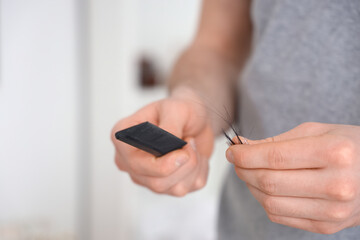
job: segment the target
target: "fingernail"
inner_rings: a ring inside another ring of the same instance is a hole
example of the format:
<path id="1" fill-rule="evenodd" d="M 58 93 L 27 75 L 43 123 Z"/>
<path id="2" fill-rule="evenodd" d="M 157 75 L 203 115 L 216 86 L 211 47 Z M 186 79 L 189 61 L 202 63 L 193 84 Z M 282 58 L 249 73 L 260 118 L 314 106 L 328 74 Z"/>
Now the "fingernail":
<path id="1" fill-rule="evenodd" d="M 175 161 L 175 163 L 176 167 L 179 167 L 186 163 L 188 161 L 188 157 L 184 155 L 177 157 Z"/>
<path id="2" fill-rule="evenodd" d="M 226 157 L 229 162 L 234 162 L 234 158 L 233 154 L 231 150 L 227 150 L 226 153 Z"/>

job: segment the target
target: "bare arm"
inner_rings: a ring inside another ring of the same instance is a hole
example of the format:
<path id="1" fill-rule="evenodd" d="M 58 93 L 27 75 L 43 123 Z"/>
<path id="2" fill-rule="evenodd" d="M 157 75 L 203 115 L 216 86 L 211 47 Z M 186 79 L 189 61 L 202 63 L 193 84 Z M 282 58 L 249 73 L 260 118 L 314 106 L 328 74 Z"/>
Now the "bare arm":
<path id="1" fill-rule="evenodd" d="M 169 83 L 169 87 L 172 94 L 176 94 L 186 88 L 199 96 L 208 109 L 213 109 L 223 116 L 226 116 L 224 105 L 233 117 L 235 110 L 235 86 L 238 75 L 249 53 L 251 38 L 250 0 L 204 0 L 203 4 L 201 20 L 197 34 L 192 43 L 181 56 L 174 67 Z M 210 111 L 214 133 L 219 133 L 222 128 L 226 128 L 225 124 L 218 116 L 214 116 L 214 112 Z M 217 101 L 210 101 L 215 98 Z"/>
<path id="2" fill-rule="evenodd" d="M 251 27 L 249 16 L 249 0 L 204 0 L 203 12 L 198 32 L 193 42 L 180 58 L 174 68 L 169 84 L 171 96 L 145 106 L 133 114 L 120 120 L 114 127 L 111 135 L 116 150 L 115 161 L 119 169 L 128 173 L 133 181 L 148 188 L 157 193 L 162 193 L 177 196 L 183 196 L 190 192 L 198 190 L 205 186 L 207 180 L 210 157 L 213 149 L 214 137 L 225 124 L 221 121 L 211 121 L 219 118 L 208 114 L 206 110 L 211 109 L 223 110 L 224 105 L 233 113 L 233 85 L 249 51 Z M 148 153 L 128 146 L 116 140 L 114 136 L 115 132 L 145 121 L 148 121 L 183 139 L 189 143 L 182 148 L 157 158 Z M 193 99 L 205 105 L 195 104 Z M 209 99 L 217 99 L 213 102 Z"/>

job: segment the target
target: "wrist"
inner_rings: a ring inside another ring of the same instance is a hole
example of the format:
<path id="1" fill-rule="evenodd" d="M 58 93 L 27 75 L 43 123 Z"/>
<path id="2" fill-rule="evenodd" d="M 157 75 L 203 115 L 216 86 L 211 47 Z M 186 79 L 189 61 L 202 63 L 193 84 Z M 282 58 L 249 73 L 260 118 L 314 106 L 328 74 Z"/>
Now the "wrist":
<path id="1" fill-rule="evenodd" d="M 179 86 L 178 86 L 170 90 L 169 96 L 172 98 L 176 99 L 187 100 L 198 102 L 202 104 L 203 105 L 204 103 L 202 98 L 201 98 L 199 93 L 193 88 L 189 86 L 183 85 Z"/>
<path id="2" fill-rule="evenodd" d="M 210 101 L 207 100 L 206 96 L 203 96 L 202 92 L 201 92 L 196 89 L 190 86 L 182 85 L 174 88 L 170 90 L 170 98 L 171 98 L 188 102 L 191 106 L 191 111 L 193 115 L 201 116 L 202 120 L 206 119 L 207 122 L 210 126 L 213 131 L 216 135 L 220 133 L 222 128 L 221 118 L 218 116 L 222 113 L 217 113 L 216 109 L 212 106 Z"/>

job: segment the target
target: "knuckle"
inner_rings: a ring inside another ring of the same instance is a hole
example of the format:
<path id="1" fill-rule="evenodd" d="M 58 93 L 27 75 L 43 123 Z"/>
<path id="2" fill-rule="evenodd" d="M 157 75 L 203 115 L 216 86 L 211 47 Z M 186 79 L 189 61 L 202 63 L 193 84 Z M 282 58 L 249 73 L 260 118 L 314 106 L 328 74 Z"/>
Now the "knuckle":
<path id="1" fill-rule="evenodd" d="M 263 140 L 265 141 L 262 142 L 276 142 L 276 137 L 274 136 L 270 136 L 272 137 L 269 137 Z"/>
<path id="2" fill-rule="evenodd" d="M 272 136 L 264 139 L 256 140 L 260 143 L 264 143 L 275 142 L 277 138 L 278 137 Z"/>
<path id="3" fill-rule="evenodd" d="M 236 167 L 234 168 L 237 175 L 239 179 L 244 180 L 244 178 L 242 173 L 242 169 L 238 167 L 234 166 Z"/>
<path id="4" fill-rule="evenodd" d="M 301 124 L 296 128 L 299 130 L 304 134 L 304 136 L 308 135 L 312 135 L 317 132 L 322 131 L 325 127 L 326 129 L 326 125 L 322 123 L 314 122 L 305 122 Z"/>
<path id="5" fill-rule="evenodd" d="M 333 160 L 336 165 L 343 167 L 349 167 L 353 166 L 355 157 L 356 157 L 356 147 L 355 145 L 351 140 L 347 139 L 343 139 L 342 141 L 338 142 L 332 146 L 331 146 L 329 150 L 330 158 Z"/>
<path id="6" fill-rule="evenodd" d="M 166 177 L 170 175 L 171 175 L 171 174 L 173 170 L 170 166 L 171 165 L 167 164 L 163 163 L 165 164 L 161 164 L 158 170 L 159 171 L 159 175 L 162 177 Z"/>
<path id="7" fill-rule="evenodd" d="M 276 199 L 276 198 L 269 196 L 268 196 L 264 198 L 264 202 L 263 203 L 264 208 L 266 211 L 267 212 L 271 214 L 276 214 L 280 211 L 278 209 L 278 205 Z"/>
<path id="8" fill-rule="evenodd" d="M 195 182 L 195 189 L 200 189 L 204 187 L 205 187 L 207 180 L 201 177 L 198 177 Z"/>
<path id="9" fill-rule="evenodd" d="M 322 234 L 324 234 L 328 235 L 336 233 L 338 230 L 338 229 L 331 225 L 325 222 L 316 222 L 318 223 L 314 223 L 314 226 L 315 232 Z"/>
<path id="10" fill-rule="evenodd" d="M 124 165 L 121 160 L 117 157 L 116 158 L 115 156 L 114 161 L 118 169 L 122 171 L 126 171 L 126 169 Z"/>
<path id="11" fill-rule="evenodd" d="M 135 175 L 129 174 L 132 181 L 133 182 L 136 184 L 140 185 L 144 185 L 134 176 Z"/>
<path id="12" fill-rule="evenodd" d="M 272 147 L 271 149 L 270 147 L 268 154 L 268 158 L 269 166 L 274 169 L 284 169 L 285 165 L 285 160 L 280 151 L 274 147 Z"/>
<path id="13" fill-rule="evenodd" d="M 128 167 L 130 168 L 131 172 L 132 172 L 138 175 L 142 175 L 141 174 L 139 170 L 137 161 L 133 160 L 129 160 L 131 161 L 128 161 Z"/>
<path id="14" fill-rule="evenodd" d="M 273 178 L 267 174 L 265 174 L 259 178 L 259 188 L 264 192 L 270 195 L 272 195 L 276 193 L 276 184 Z"/>
<path id="15" fill-rule="evenodd" d="M 279 216 L 272 214 L 268 214 L 268 217 L 271 222 L 276 223 L 281 223 L 280 218 Z"/>
<path id="16" fill-rule="evenodd" d="M 328 211 L 329 215 L 329 219 L 336 221 L 343 221 L 347 219 L 351 216 L 351 212 L 350 208 L 344 207 L 334 207 Z"/>
<path id="17" fill-rule="evenodd" d="M 172 191 L 172 193 L 170 193 L 174 196 L 179 197 L 184 197 L 188 192 L 186 188 L 181 184 L 177 184 L 179 185 L 176 185 Z"/>
<path id="18" fill-rule="evenodd" d="M 188 164 L 189 168 L 192 169 L 196 168 L 198 163 L 197 159 L 195 158 L 190 158 L 188 162 L 189 163 L 185 163 Z"/>
<path id="19" fill-rule="evenodd" d="M 333 184 L 329 186 L 329 195 L 333 198 L 340 201 L 351 201 L 355 199 L 356 195 L 356 185 L 352 180 L 346 179 L 344 180 L 339 180 Z"/>
<path id="20" fill-rule="evenodd" d="M 305 122 L 301 124 L 298 126 L 304 129 L 307 129 L 311 131 L 311 130 L 315 130 L 321 127 L 322 125 L 321 123 L 315 122 Z"/>
<path id="21" fill-rule="evenodd" d="M 117 161 L 115 162 L 117 167 L 120 171 L 124 171 L 125 173 L 126 169 L 120 162 Z"/>
<path id="22" fill-rule="evenodd" d="M 153 191 L 157 193 L 162 193 L 166 191 L 168 189 L 166 184 L 164 180 L 162 179 L 153 179 L 149 181 L 149 188 Z"/>

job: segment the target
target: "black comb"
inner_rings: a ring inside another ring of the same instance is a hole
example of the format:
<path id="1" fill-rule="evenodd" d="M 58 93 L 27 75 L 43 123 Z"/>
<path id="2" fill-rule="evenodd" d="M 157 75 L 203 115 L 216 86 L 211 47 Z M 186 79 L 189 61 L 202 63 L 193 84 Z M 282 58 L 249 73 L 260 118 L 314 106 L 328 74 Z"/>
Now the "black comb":
<path id="1" fill-rule="evenodd" d="M 117 132 L 115 134 L 116 139 L 124 142 L 137 148 L 152 154 L 156 156 L 156 157 L 160 157 L 174 150 L 181 148 L 188 143 L 170 133 L 148 122 L 145 122 Z"/>

